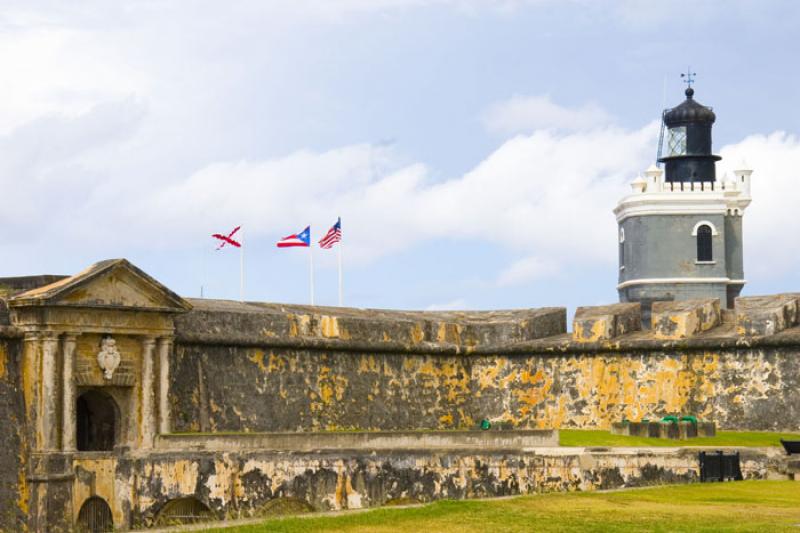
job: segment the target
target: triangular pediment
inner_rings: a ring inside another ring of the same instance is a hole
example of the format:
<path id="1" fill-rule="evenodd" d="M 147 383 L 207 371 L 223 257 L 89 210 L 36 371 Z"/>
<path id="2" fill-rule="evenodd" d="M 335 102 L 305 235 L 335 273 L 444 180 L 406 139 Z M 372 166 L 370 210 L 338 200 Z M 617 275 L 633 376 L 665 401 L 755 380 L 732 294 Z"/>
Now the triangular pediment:
<path id="1" fill-rule="evenodd" d="M 115 259 L 97 263 L 78 274 L 20 294 L 10 300 L 9 304 L 15 307 L 38 306 L 105 307 L 168 312 L 181 312 L 191 309 L 191 305 L 151 277 L 124 259 Z"/>

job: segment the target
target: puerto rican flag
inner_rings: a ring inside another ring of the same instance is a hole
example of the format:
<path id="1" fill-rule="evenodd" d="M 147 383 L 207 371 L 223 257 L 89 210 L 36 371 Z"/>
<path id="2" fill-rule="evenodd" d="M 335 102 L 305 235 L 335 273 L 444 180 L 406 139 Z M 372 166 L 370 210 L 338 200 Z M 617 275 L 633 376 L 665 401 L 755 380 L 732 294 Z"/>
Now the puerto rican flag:
<path id="1" fill-rule="evenodd" d="M 309 226 L 299 233 L 290 235 L 277 242 L 277 247 L 281 248 L 292 247 L 310 247 L 310 226 Z"/>

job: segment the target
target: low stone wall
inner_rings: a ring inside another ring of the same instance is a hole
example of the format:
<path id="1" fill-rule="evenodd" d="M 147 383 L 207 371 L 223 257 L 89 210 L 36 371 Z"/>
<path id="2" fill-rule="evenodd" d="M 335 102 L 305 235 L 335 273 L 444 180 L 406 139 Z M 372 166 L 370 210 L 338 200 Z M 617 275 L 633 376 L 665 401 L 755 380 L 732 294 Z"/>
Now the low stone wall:
<path id="1" fill-rule="evenodd" d="M 443 498 L 456 499 L 516 495 L 543 492 L 606 489 L 699 481 L 698 448 L 598 449 L 541 447 L 524 450 L 381 450 L 357 454 L 340 450 L 319 450 L 313 453 L 253 451 L 239 452 L 188 452 L 164 451 L 128 456 L 96 455 L 89 460 L 76 459 L 76 506 L 89 491 L 88 484 L 94 484 L 93 491 L 111 503 L 116 515 L 115 523 L 140 527 L 152 524 L 168 501 L 191 497 L 208 506 L 216 517 L 244 517 L 268 513 L 273 502 L 282 498 L 305 502 L 306 508 L 319 511 L 373 507 L 397 501 L 427 502 Z M 740 449 L 743 475 L 749 479 L 785 476 L 786 462 L 779 449 Z"/>

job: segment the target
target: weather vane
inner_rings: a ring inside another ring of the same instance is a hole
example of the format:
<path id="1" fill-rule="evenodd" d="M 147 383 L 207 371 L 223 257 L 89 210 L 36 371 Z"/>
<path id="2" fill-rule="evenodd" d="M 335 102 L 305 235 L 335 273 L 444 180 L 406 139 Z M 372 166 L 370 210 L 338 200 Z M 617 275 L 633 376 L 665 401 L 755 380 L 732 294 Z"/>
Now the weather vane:
<path id="1" fill-rule="evenodd" d="M 688 83 L 687 84 L 690 89 L 694 80 L 694 76 L 696 76 L 696 73 L 692 72 L 690 67 L 688 67 L 686 73 L 681 73 L 681 77 L 684 78 L 684 83 Z"/>

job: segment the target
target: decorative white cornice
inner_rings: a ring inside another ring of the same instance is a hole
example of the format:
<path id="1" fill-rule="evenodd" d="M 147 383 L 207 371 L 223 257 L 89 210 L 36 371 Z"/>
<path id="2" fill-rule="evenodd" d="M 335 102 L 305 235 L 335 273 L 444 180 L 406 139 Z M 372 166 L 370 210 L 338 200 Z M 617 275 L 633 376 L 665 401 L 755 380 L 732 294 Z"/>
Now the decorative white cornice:
<path id="1" fill-rule="evenodd" d="M 746 208 L 751 202 L 751 198 L 738 191 L 730 191 L 736 194 L 726 194 L 726 191 L 714 191 L 647 192 L 628 195 L 621 200 L 614 210 L 618 223 L 631 216 L 657 215 L 714 214 L 741 216 Z"/>
<path id="2" fill-rule="evenodd" d="M 710 283 L 741 284 L 745 284 L 747 280 L 741 279 L 731 279 L 727 277 L 685 277 L 681 278 L 643 278 L 625 281 L 617 285 L 617 289 L 620 289 L 635 285 L 668 284 L 687 284 Z"/>

